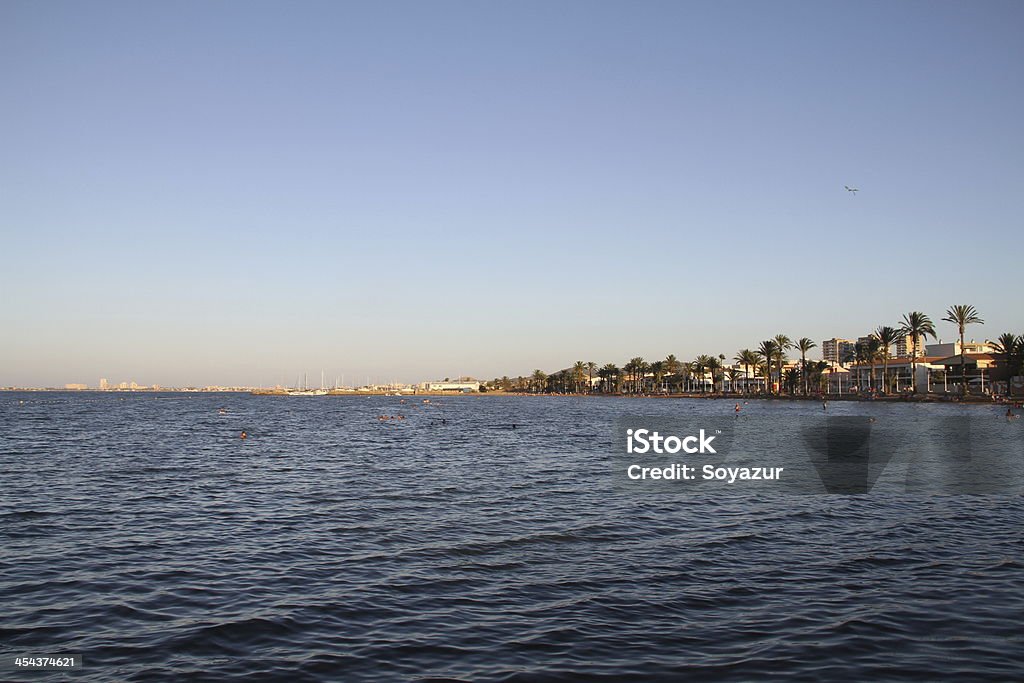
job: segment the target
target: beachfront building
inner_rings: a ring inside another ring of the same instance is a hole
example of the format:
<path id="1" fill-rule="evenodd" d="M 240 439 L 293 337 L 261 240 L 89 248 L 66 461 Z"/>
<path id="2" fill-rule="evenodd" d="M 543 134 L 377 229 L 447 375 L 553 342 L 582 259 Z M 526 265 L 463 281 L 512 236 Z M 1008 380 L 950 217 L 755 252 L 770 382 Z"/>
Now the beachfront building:
<path id="1" fill-rule="evenodd" d="M 961 347 L 959 341 L 954 342 L 929 344 L 924 347 L 925 355 L 932 356 L 950 356 L 961 353 Z M 994 352 L 991 344 L 984 342 L 979 343 L 972 340 L 971 342 L 965 342 L 963 346 L 962 352 L 968 354 L 986 354 Z"/>
<path id="2" fill-rule="evenodd" d="M 851 371 L 841 363 L 830 363 L 828 367 L 822 371 L 822 376 L 825 380 L 825 394 L 845 394 L 850 393 L 852 385 L 851 379 L 852 375 Z"/>
<path id="3" fill-rule="evenodd" d="M 442 381 L 430 381 L 422 383 L 420 387 L 423 391 L 436 392 L 467 393 L 479 392 L 481 383 L 477 380 L 466 378 L 453 381 L 448 380 Z"/>
<path id="4" fill-rule="evenodd" d="M 936 365 L 941 366 L 945 371 L 944 375 L 943 390 L 960 392 L 962 384 L 966 381 L 968 389 L 967 393 L 976 392 L 984 393 L 991 388 L 992 380 L 992 370 L 997 361 L 996 356 L 990 353 L 966 353 L 962 355 L 958 354 L 935 360 Z"/>
<path id="5" fill-rule="evenodd" d="M 855 358 L 856 346 L 855 342 L 849 339 L 835 338 L 822 341 L 821 345 L 823 360 L 831 364 L 846 365 L 853 362 Z"/>
<path id="6" fill-rule="evenodd" d="M 65 390 L 79 391 L 88 389 L 88 386 L 86 384 L 78 383 L 68 383 L 64 385 Z"/>
<path id="7" fill-rule="evenodd" d="M 939 356 L 919 356 L 914 359 L 905 356 L 888 359 L 885 366 L 881 360 L 876 361 L 873 366 L 869 363 L 860 363 L 849 366 L 850 374 L 847 384 L 853 392 L 863 393 L 871 389 L 882 391 L 885 386 L 887 393 L 898 393 L 912 390 L 914 385 L 914 372 L 916 372 L 916 382 L 918 393 L 925 393 L 943 390 L 942 384 L 936 385 L 931 373 L 944 369 Z M 883 376 L 883 370 L 888 379 L 887 383 Z"/>

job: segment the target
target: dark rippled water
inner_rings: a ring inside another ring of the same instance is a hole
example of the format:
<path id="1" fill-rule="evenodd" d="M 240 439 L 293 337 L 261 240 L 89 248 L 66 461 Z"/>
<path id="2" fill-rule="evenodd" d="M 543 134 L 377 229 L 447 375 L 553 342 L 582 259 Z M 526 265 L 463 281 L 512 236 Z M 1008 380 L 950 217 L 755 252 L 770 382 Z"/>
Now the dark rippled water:
<path id="1" fill-rule="evenodd" d="M 606 462 L 611 425 L 622 412 L 719 414 L 733 405 L 718 401 L 464 397 L 401 405 L 398 398 L 268 397 L 225 395 L 9 394 L 0 394 L 0 607 L 0 650 L 7 653 L 81 653 L 86 664 L 74 680 L 737 680 L 774 676 L 787 680 L 1011 680 L 1024 678 L 1024 509 L 1020 495 L 946 496 L 900 494 L 776 496 L 767 495 L 639 496 L 612 484 Z M 817 403 L 752 402 L 745 410 L 783 420 L 819 408 Z M 914 411 L 995 410 L 946 406 L 872 406 L 882 417 L 912 416 Z M 0 679 L 43 680 L 64 674 L 2 672 Z M 381 413 L 408 415 L 405 421 L 379 422 Z"/>

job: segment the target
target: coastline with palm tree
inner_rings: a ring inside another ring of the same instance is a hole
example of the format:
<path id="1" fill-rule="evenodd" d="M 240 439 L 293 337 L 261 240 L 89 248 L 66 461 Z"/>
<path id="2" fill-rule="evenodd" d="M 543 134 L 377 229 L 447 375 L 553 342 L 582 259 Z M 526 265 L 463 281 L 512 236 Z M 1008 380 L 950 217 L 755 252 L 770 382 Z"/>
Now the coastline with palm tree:
<path id="1" fill-rule="evenodd" d="M 942 321 L 955 325 L 958 338 L 957 362 L 921 355 L 926 339 L 937 339 L 936 327 L 929 315 L 917 310 L 905 313 L 897 325 L 882 324 L 857 342 L 853 362 L 848 368 L 834 361 L 808 359 L 808 354 L 819 346 L 808 336 L 794 340 L 782 332 L 760 342 L 756 349 L 740 348 L 727 365 L 725 354 L 701 353 L 688 362 L 673 354 L 650 362 L 636 355 L 620 366 L 611 362 L 600 365 L 593 361 L 578 360 L 566 369 L 550 373 L 535 369 L 528 379 L 520 377 L 518 382 L 495 380 L 489 391 L 536 394 L 653 397 L 750 398 L 829 399 L 949 400 L 950 368 L 959 368 L 952 378 L 959 400 L 991 400 L 998 397 L 984 390 L 985 368 L 989 369 L 989 387 L 997 376 L 1012 397 L 1013 378 L 1020 376 L 1024 365 L 1024 335 L 1005 333 L 981 346 L 992 353 L 968 352 L 965 335 L 967 327 L 984 323 L 977 310 L 971 305 L 951 305 Z M 846 392 L 840 383 L 835 391 L 833 376 L 850 375 Z M 918 370 L 927 367 L 928 386 L 921 389 Z M 787 363 L 788 350 L 799 351 L 799 361 Z M 970 384 L 980 378 L 982 393 L 971 392 Z M 893 348 L 904 345 L 908 353 L 894 357 Z M 930 388 L 941 377 L 943 393 Z M 977 379 L 968 376 L 973 361 Z M 941 361 L 947 364 L 940 368 L 934 364 Z M 875 371 L 881 364 L 881 378 Z"/>

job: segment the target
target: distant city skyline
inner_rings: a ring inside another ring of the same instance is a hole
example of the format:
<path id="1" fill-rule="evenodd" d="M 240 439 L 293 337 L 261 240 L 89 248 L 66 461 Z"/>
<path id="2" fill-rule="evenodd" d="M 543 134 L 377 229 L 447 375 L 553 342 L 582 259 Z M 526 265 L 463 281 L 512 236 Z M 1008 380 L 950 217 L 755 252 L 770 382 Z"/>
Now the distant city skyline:
<path id="1" fill-rule="evenodd" d="M 0 4 L 0 84 L 4 89 L 0 289 L 0 386 L 97 385 L 99 378 L 171 386 L 293 384 L 300 374 L 409 383 L 465 375 L 486 379 L 564 368 L 581 359 L 601 363 L 737 352 L 779 333 L 822 340 L 860 337 L 914 309 L 930 315 L 942 340 L 954 341 L 956 330 L 940 319 L 951 304 L 974 304 L 986 324 L 970 326 L 968 340 L 1024 333 L 1024 307 L 1011 279 L 1020 267 L 1019 189 L 1024 183 L 1024 47 L 1019 37 L 1024 11 L 1021 2 L 937 3 L 467 3 L 42 3 L 11 1 Z"/>

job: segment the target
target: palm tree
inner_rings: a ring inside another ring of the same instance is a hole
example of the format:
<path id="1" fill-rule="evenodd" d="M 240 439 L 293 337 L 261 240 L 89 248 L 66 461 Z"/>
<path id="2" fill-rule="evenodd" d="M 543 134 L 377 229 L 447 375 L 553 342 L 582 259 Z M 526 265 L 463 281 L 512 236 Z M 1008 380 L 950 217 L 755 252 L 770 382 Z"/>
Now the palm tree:
<path id="1" fill-rule="evenodd" d="M 642 357 L 634 357 L 623 367 L 630 376 L 632 380 L 632 389 L 634 393 L 638 393 L 640 385 L 642 381 L 643 374 L 647 368 L 647 364 Z"/>
<path id="2" fill-rule="evenodd" d="M 824 374 L 825 370 L 829 368 L 829 364 L 823 360 L 821 361 L 813 361 L 808 364 L 808 378 L 812 381 L 813 385 L 817 387 L 819 391 L 825 391 L 827 384 L 827 379 Z"/>
<path id="3" fill-rule="evenodd" d="M 538 393 L 539 390 L 543 390 L 548 377 L 544 372 L 536 368 L 531 377 L 531 383 L 534 389 L 534 393 Z"/>
<path id="4" fill-rule="evenodd" d="M 1007 369 L 1007 396 L 1012 398 L 1012 378 L 1020 373 L 1024 360 L 1024 336 L 1016 336 L 1011 333 L 1002 333 L 995 342 L 990 342 L 995 352 L 1002 355 Z"/>
<path id="5" fill-rule="evenodd" d="M 800 372 L 795 368 L 790 368 L 784 372 L 784 383 L 790 396 L 792 396 L 800 380 Z"/>
<path id="6" fill-rule="evenodd" d="M 664 371 L 668 377 L 675 377 L 679 372 L 682 364 L 674 354 L 669 354 L 663 362 Z"/>
<path id="7" fill-rule="evenodd" d="M 749 349 L 741 349 L 734 358 L 734 362 L 743 365 L 744 369 L 744 376 L 745 382 L 744 393 L 748 392 L 750 379 L 749 372 L 750 366 L 756 366 L 758 361 L 756 352 Z"/>
<path id="8" fill-rule="evenodd" d="M 681 363 L 674 354 L 669 354 L 663 362 L 666 373 L 670 375 L 678 374 Z"/>
<path id="9" fill-rule="evenodd" d="M 683 379 L 684 387 L 684 391 L 688 393 L 691 389 L 692 379 L 696 372 L 696 368 L 695 363 L 691 361 L 692 362 L 683 362 L 680 369 L 680 372 Z"/>
<path id="10" fill-rule="evenodd" d="M 597 369 L 597 364 L 592 361 L 588 361 L 586 365 L 588 373 L 588 382 L 587 393 L 591 393 L 593 389 L 593 379 L 594 373 Z"/>
<path id="11" fill-rule="evenodd" d="M 723 365 L 719 357 L 712 356 L 708 356 L 706 368 L 711 372 L 712 386 L 712 393 L 716 393 L 716 376 L 721 377 L 722 373 Z M 722 390 L 724 394 L 724 380 Z"/>
<path id="12" fill-rule="evenodd" d="M 916 373 L 917 339 L 930 336 L 935 340 L 936 334 L 933 323 L 927 314 L 917 311 L 904 314 L 899 332 L 910 337 L 911 343 L 911 364 L 913 393 L 917 393 Z"/>
<path id="13" fill-rule="evenodd" d="M 864 343 L 859 342 L 856 346 L 856 359 L 858 364 L 862 365 L 866 363 L 870 364 L 869 385 L 870 390 L 874 388 L 874 373 L 875 363 L 878 359 L 880 355 L 881 344 L 875 334 L 870 334 Z"/>
<path id="14" fill-rule="evenodd" d="M 584 377 L 586 369 L 586 362 L 579 360 L 574 363 L 571 371 L 572 377 L 575 387 L 575 393 L 579 394 L 580 386 Z"/>
<path id="15" fill-rule="evenodd" d="M 801 374 L 803 378 L 803 392 L 805 396 L 809 394 L 806 366 L 806 353 L 816 347 L 816 343 L 806 337 L 797 340 L 796 347 L 801 353 Z"/>
<path id="16" fill-rule="evenodd" d="M 941 320 L 957 325 L 960 339 L 961 388 L 962 395 L 966 395 L 966 382 L 964 342 L 965 327 L 970 324 L 984 324 L 975 308 L 971 305 L 953 305 L 947 311 L 947 316 Z"/>
<path id="17" fill-rule="evenodd" d="M 655 361 L 649 364 L 649 369 L 653 376 L 653 386 L 659 386 L 664 378 L 665 373 L 663 361 Z"/>
<path id="18" fill-rule="evenodd" d="M 726 373 L 730 383 L 730 393 L 735 393 L 735 384 L 737 380 L 741 377 L 741 372 L 736 368 L 731 366 L 727 368 Z"/>
<path id="19" fill-rule="evenodd" d="M 705 378 L 707 370 L 714 360 L 712 356 L 705 354 L 700 354 L 693 362 L 694 364 L 695 374 L 700 384 L 701 390 L 702 393 L 706 392 L 706 387 Z M 711 389 L 714 390 L 714 385 Z"/>
<path id="20" fill-rule="evenodd" d="M 638 365 L 639 381 L 639 387 L 640 393 L 644 393 L 646 390 L 646 376 L 651 367 L 652 366 L 641 358 Z"/>
<path id="21" fill-rule="evenodd" d="M 780 394 L 781 392 L 782 379 L 783 371 L 783 365 L 786 358 L 785 351 L 793 347 L 791 339 L 787 336 L 783 334 L 777 334 L 773 339 L 777 345 L 776 356 L 775 356 L 778 369 L 778 373 L 780 381 Z"/>
<path id="22" fill-rule="evenodd" d="M 880 353 L 883 364 L 883 393 L 888 393 L 889 385 L 887 371 L 888 361 L 890 357 L 890 349 L 892 345 L 898 342 L 901 335 L 897 329 L 889 326 L 880 326 L 876 331 L 874 336 L 878 339 L 880 346 Z"/>
<path id="23" fill-rule="evenodd" d="M 619 368 L 610 362 L 599 369 L 598 372 L 599 377 L 603 380 L 603 386 L 605 393 L 610 393 L 614 392 L 615 387 L 617 383 L 616 380 L 620 373 Z M 613 391 L 609 392 L 609 385 Z"/>
<path id="24" fill-rule="evenodd" d="M 778 344 L 773 340 L 765 340 L 760 343 L 757 353 L 764 359 L 766 365 L 764 374 L 766 393 L 772 395 L 771 385 L 772 363 L 778 351 Z"/>

